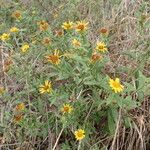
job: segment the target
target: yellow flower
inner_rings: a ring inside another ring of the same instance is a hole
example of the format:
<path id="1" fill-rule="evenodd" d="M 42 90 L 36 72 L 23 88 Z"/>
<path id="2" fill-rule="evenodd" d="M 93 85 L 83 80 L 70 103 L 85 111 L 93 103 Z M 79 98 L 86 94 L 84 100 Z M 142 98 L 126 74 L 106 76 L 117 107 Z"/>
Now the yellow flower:
<path id="1" fill-rule="evenodd" d="M 85 131 L 83 129 L 79 129 L 75 131 L 74 134 L 76 139 L 78 140 L 82 140 L 85 136 Z"/>
<path id="2" fill-rule="evenodd" d="M 87 31 L 87 27 L 89 23 L 84 21 L 79 21 L 77 22 L 75 27 L 76 31 L 81 32 L 85 31 L 86 29 Z"/>
<path id="3" fill-rule="evenodd" d="M 16 10 L 16 11 L 12 13 L 12 17 L 16 19 L 21 19 L 21 12 L 18 10 Z"/>
<path id="4" fill-rule="evenodd" d="M 61 107 L 61 111 L 64 113 L 71 113 L 72 109 L 73 110 L 72 106 L 68 105 L 70 104 L 65 104 L 64 104 L 62 109 Z"/>
<path id="5" fill-rule="evenodd" d="M 23 118 L 23 115 L 21 114 L 17 114 L 19 115 L 15 115 L 14 118 L 14 122 L 16 123 L 20 122 Z"/>
<path id="6" fill-rule="evenodd" d="M 20 30 L 16 27 L 12 27 L 10 30 L 10 32 L 18 32 Z"/>
<path id="7" fill-rule="evenodd" d="M 103 52 L 107 51 L 107 48 L 105 43 L 103 42 L 98 42 L 96 46 L 96 50 L 101 51 L 99 52 Z"/>
<path id="8" fill-rule="evenodd" d="M 21 50 L 24 54 L 30 47 L 28 44 L 23 44 L 25 45 L 22 45 Z"/>
<path id="9" fill-rule="evenodd" d="M 102 56 L 99 54 L 96 53 L 92 54 L 92 56 L 90 62 L 93 63 L 94 63 L 102 59 Z"/>
<path id="10" fill-rule="evenodd" d="M 46 37 L 45 37 L 42 42 L 44 46 L 45 44 L 46 46 L 50 44 L 51 44 L 51 42 L 50 38 Z"/>
<path id="11" fill-rule="evenodd" d="M 50 54 L 44 57 L 48 58 L 47 59 L 47 61 L 55 65 L 56 65 L 60 64 L 61 60 L 60 59 L 61 56 L 59 54 L 59 50 L 55 50 L 54 53 L 55 54 Z"/>
<path id="12" fill-rule="evenodd" d="M 4 41 L 8 40 L 10 36 L 11 35 L 7 33 L 3 33 L 0 37 L 1 40 Z"/>
<path id="13" fill-rule="evenodd" d="M 77 39 L 73 39 L 72 41 L 72 45 L 75 47 L 80 47 L 81 45 L 81 44 Z"/>
<path id="14" fill-rule="evenodd" d="M 115 93 L 122 92 L 124 88 L 124 87 L 125 86 L 121 85 L 120 80 L 119 78 L 114 79 L 116 80 L 111 79 L 109 80 L 109 84 L 112 89 L 112 91 L 113 89 Z"/>
<path id="15" fill-rule="evenodd" d="M 62 26 L 63 29 L 68 30 L 72 29 L 73 27 L 73 22 L 69 21 L 68 22 L 64 22 Z"/>
<path id="16" fill-rule="evenodd" d="M 44 84 L 39 87 L 39 91 L 41 94 L 46 93 L 51 93 L 52 91 L 52 85 L 50 81 L 46 80 Z"/>
<path id="17" fill-rule="evenodd" d="M 0 95 L 4 93 L 4 91 L 5 91 L 3 87 L 0 87 Z"/>
<path id="18" fill-rule="evenodd" d="M 48 29 L 49 25 L 46 21 L 43 20 L 38 23 L 39 25 L 40 31 L 46 31 Z"/>
<path id="19" fill-rule="evenodd" d="M 25 108 L 25 104 L 23 103 L 19 103 L 21 104 L 16 105 L 15 110 L 18 111 L 23 111 Z"/>

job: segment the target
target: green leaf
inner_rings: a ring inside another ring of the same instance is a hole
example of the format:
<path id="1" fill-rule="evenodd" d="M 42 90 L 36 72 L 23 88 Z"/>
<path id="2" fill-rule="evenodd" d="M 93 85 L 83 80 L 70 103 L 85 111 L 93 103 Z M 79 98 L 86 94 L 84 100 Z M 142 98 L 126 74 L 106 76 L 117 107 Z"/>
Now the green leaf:
<path id="1" fill-rule="evenodd" d="M 131 98 L 133 97 L 130 96 L 128 96 L 124 99 L 120 100 L 120 102 L 118 104 L 121 106 L 119 107 L 124 107 L 129 110 L 137 107 L 138 106 L 136 101 Z"/>
<path id="2" fill-rule="evenodd" d="M 111 135 L 112 134 L 113 135 L 115 133 L 116 123 L 118 117 L 118 113 L 117 109 L 113 108 L 109 108 L 111 109 L 108 109 L 108 127 Z"/>
<path id="3" fill-rule="evenodd" d="M 131 92 L 136 91 L 136 90 L 135 86 L 130 83 L 124 83 L 125 86 L 124 91 L 125 92 Z"/>
<path id="4" fill-rule="evenodd" d="M 126 127 L 127 128 L 133 127 L 132 126 L 132 122 L 131 118 L 128 117 L 124 117 L 124 123 Z"/>

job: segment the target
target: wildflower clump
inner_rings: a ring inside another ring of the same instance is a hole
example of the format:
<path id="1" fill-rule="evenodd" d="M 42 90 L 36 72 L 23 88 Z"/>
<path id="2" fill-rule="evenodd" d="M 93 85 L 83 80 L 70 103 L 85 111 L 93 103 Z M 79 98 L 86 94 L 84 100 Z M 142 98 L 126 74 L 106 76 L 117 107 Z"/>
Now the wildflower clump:
<path id="1" fill-rule="evenodd" d="M 121 139 L 123 128 L 123 135 L 129 137 L 127 132 L 138 123 L 138 118 L 134 117 L 140 106 L 147 110 L 140 110 L 144 122 L 143 114 L 148 117 L 148 107 L 143 107 L 144 104 L 149 105 L 148 101 L 150 96 L 149 91 L 150 80 L 147 69 L 149 66 L 149 49 L 150 45 L 148 39 L 149 35 L 148 31 L 149 20 L 146 8 L 146 3 L 132 7 L 136 3 L 130 3 L 128 10 L 134 9 L 129 17 L 124 9 L 120 14 L 120 9 L 116 9 L 119 3 L 111 2 L 112 11 L 108 11 L 109 7 L 102 8 L 103 4 L 98 4 L 98 1 L 81 2 L 78 0 L 62 1 L 34 0 L 24 5 L 24 1 L 14 0 L 7 7 L 3 5 L 1 13 L 0 38 L 0 105 L 1 114 L 0 125 L 1 129 L 0 138 L 5 139 L 1 143 L 3 149 L 16 149 L 19 142 L 19 147 L 25 146 L 23 142 L 28 143 L 28 149 L 50 149 L 54 150 L 58 149 L 65 150 L 69 149 L 80 150 L 84 150 L 89 149 L 94 150 L 112 148 L 124 149 L 130 147 L 124 146 L 124 141 L 128 144 L 127 137 Z M 118 139 L 112 140 L 115 134 Z M 32 4 L 35 7 L 27 7 Z M 137 134 L 138 137 L 138 130 L 134 130 Z M 147 16 L 140 16 L 144 13 Z M 110 12 L 116 13 L 116 16 Z M 147 146 L 144 144 L 142 148 Z M 137 125 L 137 128 L 141 127 Z"/>

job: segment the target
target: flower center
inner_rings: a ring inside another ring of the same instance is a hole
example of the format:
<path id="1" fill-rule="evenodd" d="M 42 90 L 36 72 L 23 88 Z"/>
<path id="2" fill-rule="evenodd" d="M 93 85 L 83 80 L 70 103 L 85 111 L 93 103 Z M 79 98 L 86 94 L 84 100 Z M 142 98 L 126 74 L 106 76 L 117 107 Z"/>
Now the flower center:
<path id="1" fill-rule="evenodd" d="M 57 63 L 59 59 L 60 58 L 56 55 L 51 56 L 50 58 L 53 63 Z"/>
<path id="2" fill-rule="evenodd" d="M 40 24 L 41 25 L 45 25 L 46 22 L 45 21 L 41 21 Z"/>
<path id="3" fill-rule="evenodd" d="M 77 136 L 78 134 L 78 137 L 82 137 L 83 135 L 83 133 L 82 132 L 78 132 Z"/>
<path id="4" fill-rule="evenodd" d="M 104 46 L 102 45 L 97 46 L 100 48 L 98 49 L 104 49 Z"/>
<path id="5" fill-rule="evenodd" d="M 69 24 L 67 24 L 66 27 L 67 29 L 71 29 L 69 28 L 73 27 Z"/>
<path id="6" fill-rule="evenodd" d="M 121 88 L 120 83 L 118 83 L 114 82 L 113 85 L 115 88 L 120 88 L 120 86 Z"/>
<path id="7" fill-rule="evenodd" d="M 19 12 L 16 12 L 15 15 L 16 18 L 19 18 L 21 16 Z"/>
<path id="8" fill-rule="evenodd" d="M 45 87 L 44 85 L 44 90 L 48 90 L 49 88 L 49 86 L 47 84 Z"/>
<path id="9" fill-rule="evenodd" d="M 78 25 L 78 27 L 77 28 L 81 30 L 84 30 L 84 25 Z"/>
<path id="10" fill-rule="evenodd" d="M 59 58 L 59 56 L 55 55 L 49 55 L 48 58 L 48 60 L 52 62 L 53 63 L 54 63 L 58 62 Z"/>
<path id="11" fill-rule="evenodd" d="M 50 40 L 49 39 L 45 39 L 44 43 L 47 44 L 51 43 L 50 42 Z"/>
<path id="12" fill-rule="evenodd" d="M 69 107 L 64 107 L 64 112 L 68 112 L 69 111 Z"/>

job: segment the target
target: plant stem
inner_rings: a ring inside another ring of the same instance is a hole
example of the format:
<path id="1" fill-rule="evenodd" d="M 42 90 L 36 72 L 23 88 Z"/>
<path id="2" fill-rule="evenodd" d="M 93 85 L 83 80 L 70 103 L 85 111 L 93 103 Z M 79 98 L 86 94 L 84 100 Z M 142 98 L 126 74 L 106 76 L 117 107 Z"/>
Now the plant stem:
<path id="1" fill-rule="evenodd" d="M 59 134 L 54 146 L 52 150 L 56 150 L 55 149 L 57 145 L 61 135 L 64 129 L 65 128 L 62 128 Z"/>
<path id="2" fill-rule="evenodd" d="M 81 141 L 79 141 L 78 148 L 77 150 L 80 150 L 81 146 Z"/>

